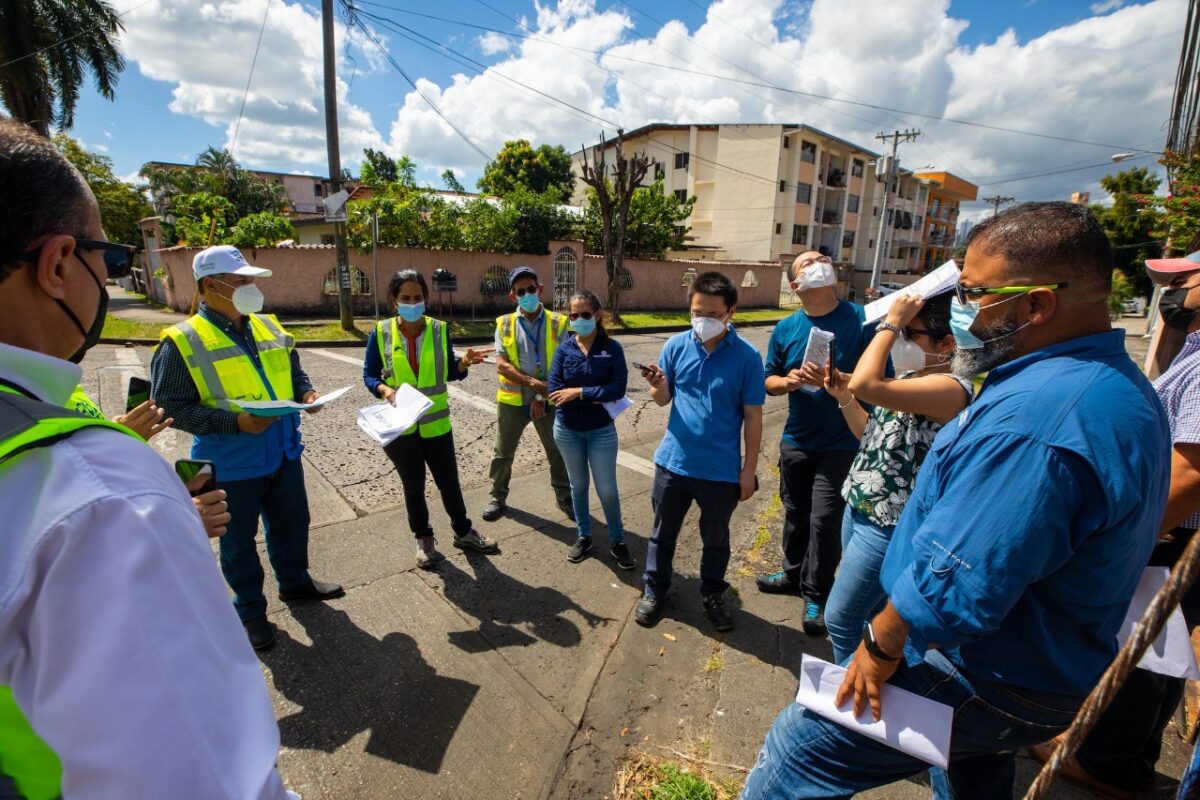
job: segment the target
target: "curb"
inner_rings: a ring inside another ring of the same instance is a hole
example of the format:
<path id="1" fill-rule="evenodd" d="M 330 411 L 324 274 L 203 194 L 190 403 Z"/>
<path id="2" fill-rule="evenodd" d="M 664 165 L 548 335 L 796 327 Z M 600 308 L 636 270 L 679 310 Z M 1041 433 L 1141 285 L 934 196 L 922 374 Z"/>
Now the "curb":
<path id="1" fill-rule="evenodd" d="M 296 346 L 302 348 L 347 348 L 365 346 L 365 340 L 305 340 L 296 342 Z M 617 330 L 615 336 L 628 335 L 675 333 L 689 330 L 688 326 L 664 325 Z M 134 346 L 156 346 L 160 340 L 102 337 L 98 340 L 99 344 Z M 737 324 L 742 328 L 765 327 L 776 325 L 787 317 L 776 320 L 756 320 Z M 470 345 L 487 343 L 493 341 L 492 337 L 474 337 L 455 338 L 455 344 Z"/>

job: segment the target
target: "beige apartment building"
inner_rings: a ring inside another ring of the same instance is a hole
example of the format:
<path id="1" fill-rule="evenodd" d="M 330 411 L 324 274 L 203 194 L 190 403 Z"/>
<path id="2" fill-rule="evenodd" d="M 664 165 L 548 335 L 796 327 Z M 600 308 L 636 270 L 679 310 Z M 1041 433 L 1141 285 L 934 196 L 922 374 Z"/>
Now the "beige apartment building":
<path id="1" fill-rule="evenodd" d="M 869 246 L 873 246 L 870 211 L 875 190 L 874 172 L 876 153 L 804 124 L 652 124 L 625 134 L 622 144 L 627 153 L 644 151 L 663 178 L 665 191 L 674 193 L 682 200 L 695 196 L 686 251 L 672 255 L 701 260 L 779 262 L 781 258 L 810 249 L 822 250 L 839 262 L 868 265 Z M 588 187 L 579 179 L 581 156 L 591 158 L 598 144 L 572 155 L 577 187 L 572 202 L 584 205 Z M 607 159 L 611 166 L 615 150 L 609 141 Z"/>
<path id="2" fill-rule="evenodd" d="M 251 174 L 263 181 L 280 186 L 287 198 L 288 210 L 292 213 L 323 213 L 324 208 L 321 201 L 330 194 L 330 180 L 317 176 L 273 172 L 257 170 L 246 170 Z M 152 161 L 143 165 L 142 169 L 171 170 L 181 170 L 185 171 L 199 169 L 194 165 Z M 351 189 L 357 184 L 351 182 L 346 188 Z"/>

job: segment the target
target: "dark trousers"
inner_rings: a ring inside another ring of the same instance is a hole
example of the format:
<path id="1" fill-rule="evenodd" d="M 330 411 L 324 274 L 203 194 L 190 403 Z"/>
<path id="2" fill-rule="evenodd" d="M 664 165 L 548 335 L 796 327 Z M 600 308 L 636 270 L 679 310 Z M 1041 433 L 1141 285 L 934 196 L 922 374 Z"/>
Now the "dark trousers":
<path id="1" fill-rule="evenodd" d="M 850 451 L 806 452 L 783 440 L 780 446 L 780 493 L 785 511 L 782 546 L 783 552 L 783 570 L 792 582 L 799 584 L 804 595 L 814 602 L 824 604 L 831 590 L 841 553 L 841 527 L 845 504 L 840 494 L 856 453 Z"/>
<path id="2" fill-rule="evenodd" d="M 724 578 L 730 555 L 730 539 L 729 522 L 739 501 L 740 489 L 738 484 L 692 478 L 677 474 L 657 465 L 654 479 L 651 498 L 654 515 L 653 530 L 649 541 L 644 578 L 647 591 L 658 597 L 664 596 L 671 584 L 673 558 L 680 529 L 693 501 L 700 507 L 699 528 L 703 547 L 701 559 L 701 593 L 708 594 L 725 592 L 729 585 Z"/>
<path id="3" fill-rule="evenodd" d="M 244 622 L 266 615 L 266 601 L 263 593 L 264 573 L 255 543 L 260 517 L 263 524 L 267 554 L 280 589 L 285 591 L 302 587 L 309 582 L 308 564 L 309 509 L 301 459 L 283 462 L 275 473 L 264 477 L 220 483 L 220 487 L 226 491 L 228 508 L 232 518 L 219 542 L 220 563 L 223 574 L 234 595 L 235 610 Z"/>
<path id="4" fill-rule="evenodd" d="M 418 538 L 432 535 L 433 531 L 429 523 L 429 514 L 425 496 L 426 470 L 427 465 L 441 496 L 443 507 L 451 520 L 453 531 L 460 536 L 469 532 L 473 525 L 467 514 L 459 479 L 452 431 L 440 436 L 425 439 L 417 433 L 399 437 L 384 448 L 385 452 L 394 465 L 402 482 L 410 531 Z"/>
<path id="5" fill-rule="evenodd" d="M 1153 673 L 1139 668 L 1134 671 L 1115 697 L 1077 753 L 1077 759 L 1088 773 L 1114 786 L 1134 790 L 1145 780 L 1154 776 L 1156 763 L 1160 755 L 1163 732 L 1183 695 L 1185 680 Z"/>

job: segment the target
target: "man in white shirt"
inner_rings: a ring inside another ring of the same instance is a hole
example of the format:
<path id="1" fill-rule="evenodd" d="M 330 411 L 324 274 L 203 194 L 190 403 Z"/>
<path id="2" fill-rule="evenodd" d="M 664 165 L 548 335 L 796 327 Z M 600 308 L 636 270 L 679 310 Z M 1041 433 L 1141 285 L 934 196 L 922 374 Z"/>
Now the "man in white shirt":
<path id="1" fill-rule="evenodd" d="M 37 797 L 289 798 L 274 765 L 280 738 L 260 667 L 230 606 L 195 507 L 169 465 L 135 436 L 62 408 L 82 376 L 77 363 L 100 336 L 107 300 L 104 281 L 128 269 L 129 250 L 106 243 L 97 205 L 82 178 L 48 141 L 23 125 L 0 117 L 0 508 L 5 516 L 0 558 L 0 789 Z"/>

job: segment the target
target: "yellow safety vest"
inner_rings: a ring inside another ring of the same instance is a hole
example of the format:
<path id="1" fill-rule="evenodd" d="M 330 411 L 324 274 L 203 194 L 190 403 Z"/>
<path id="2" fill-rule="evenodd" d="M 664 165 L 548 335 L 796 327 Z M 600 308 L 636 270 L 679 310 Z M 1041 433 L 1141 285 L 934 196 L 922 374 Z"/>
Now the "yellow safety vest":
<path id="1" fill-rule="evenodd" d="M 520 310 L 497 318 L 496 322 L 505 356 L 513 366 L 519 368 L 520 361 L 517 346 L 517 330 L 521 314 Z M 544 323 L 546 359 L 545 369 L 547 376 L 557 348 L 567 329 L 568 321 L 566 316 L 544 309 L 546 319 Z M 500 375 L 497 393 L 497 399 L 499 403 L 515 406 L 523 405 L 521 387 Z M 545 380 L 545 375 L 535 377 Z"/>
<path id="2" fill-rule="evenodd" d="M 85 391 L 82 386 L 78 386 L 74 391 L 68 400 L 66 407 L 93 418 L 100 419 L 105 418 L 100 408 L 90 397 Z"/>
<path id="3" fill-rule="evenodd" d="M 418 366 L 419 375 L 414 375 L 404 348 L 404 338 L 398 318 L 377 322 L 376 336 L 384 367 L 382 377 L 385 383 L 394 388 L 406 384 L 414 387 L 432 401 L 432 405 L 415 425 L 403 432 L 402 436 L 419 431 L 422 438 L 432 438 L 451 432 L 447 385 L 448 375 L 448 359 L 452 357 L 448 350 L 448 326 L 441 321 L 425 316 L 423 320 L 425 324 Z"/>
<path id="4" fill-rule="evenodd" d="M 170 338 L 181 354 L 198 391 L 202 405 L 234 412 L 242 411 L 237 401 L 280 400 L 294 400 L 290 355 L 295 346 L 293 337 L 286 333 L 275 315 L 248 314 L 250 332 L 256 345 L 266 382 L 247 354 L 214 324 L 198 313 L 183 322 L 164 330 L 160 338 Z"/>

